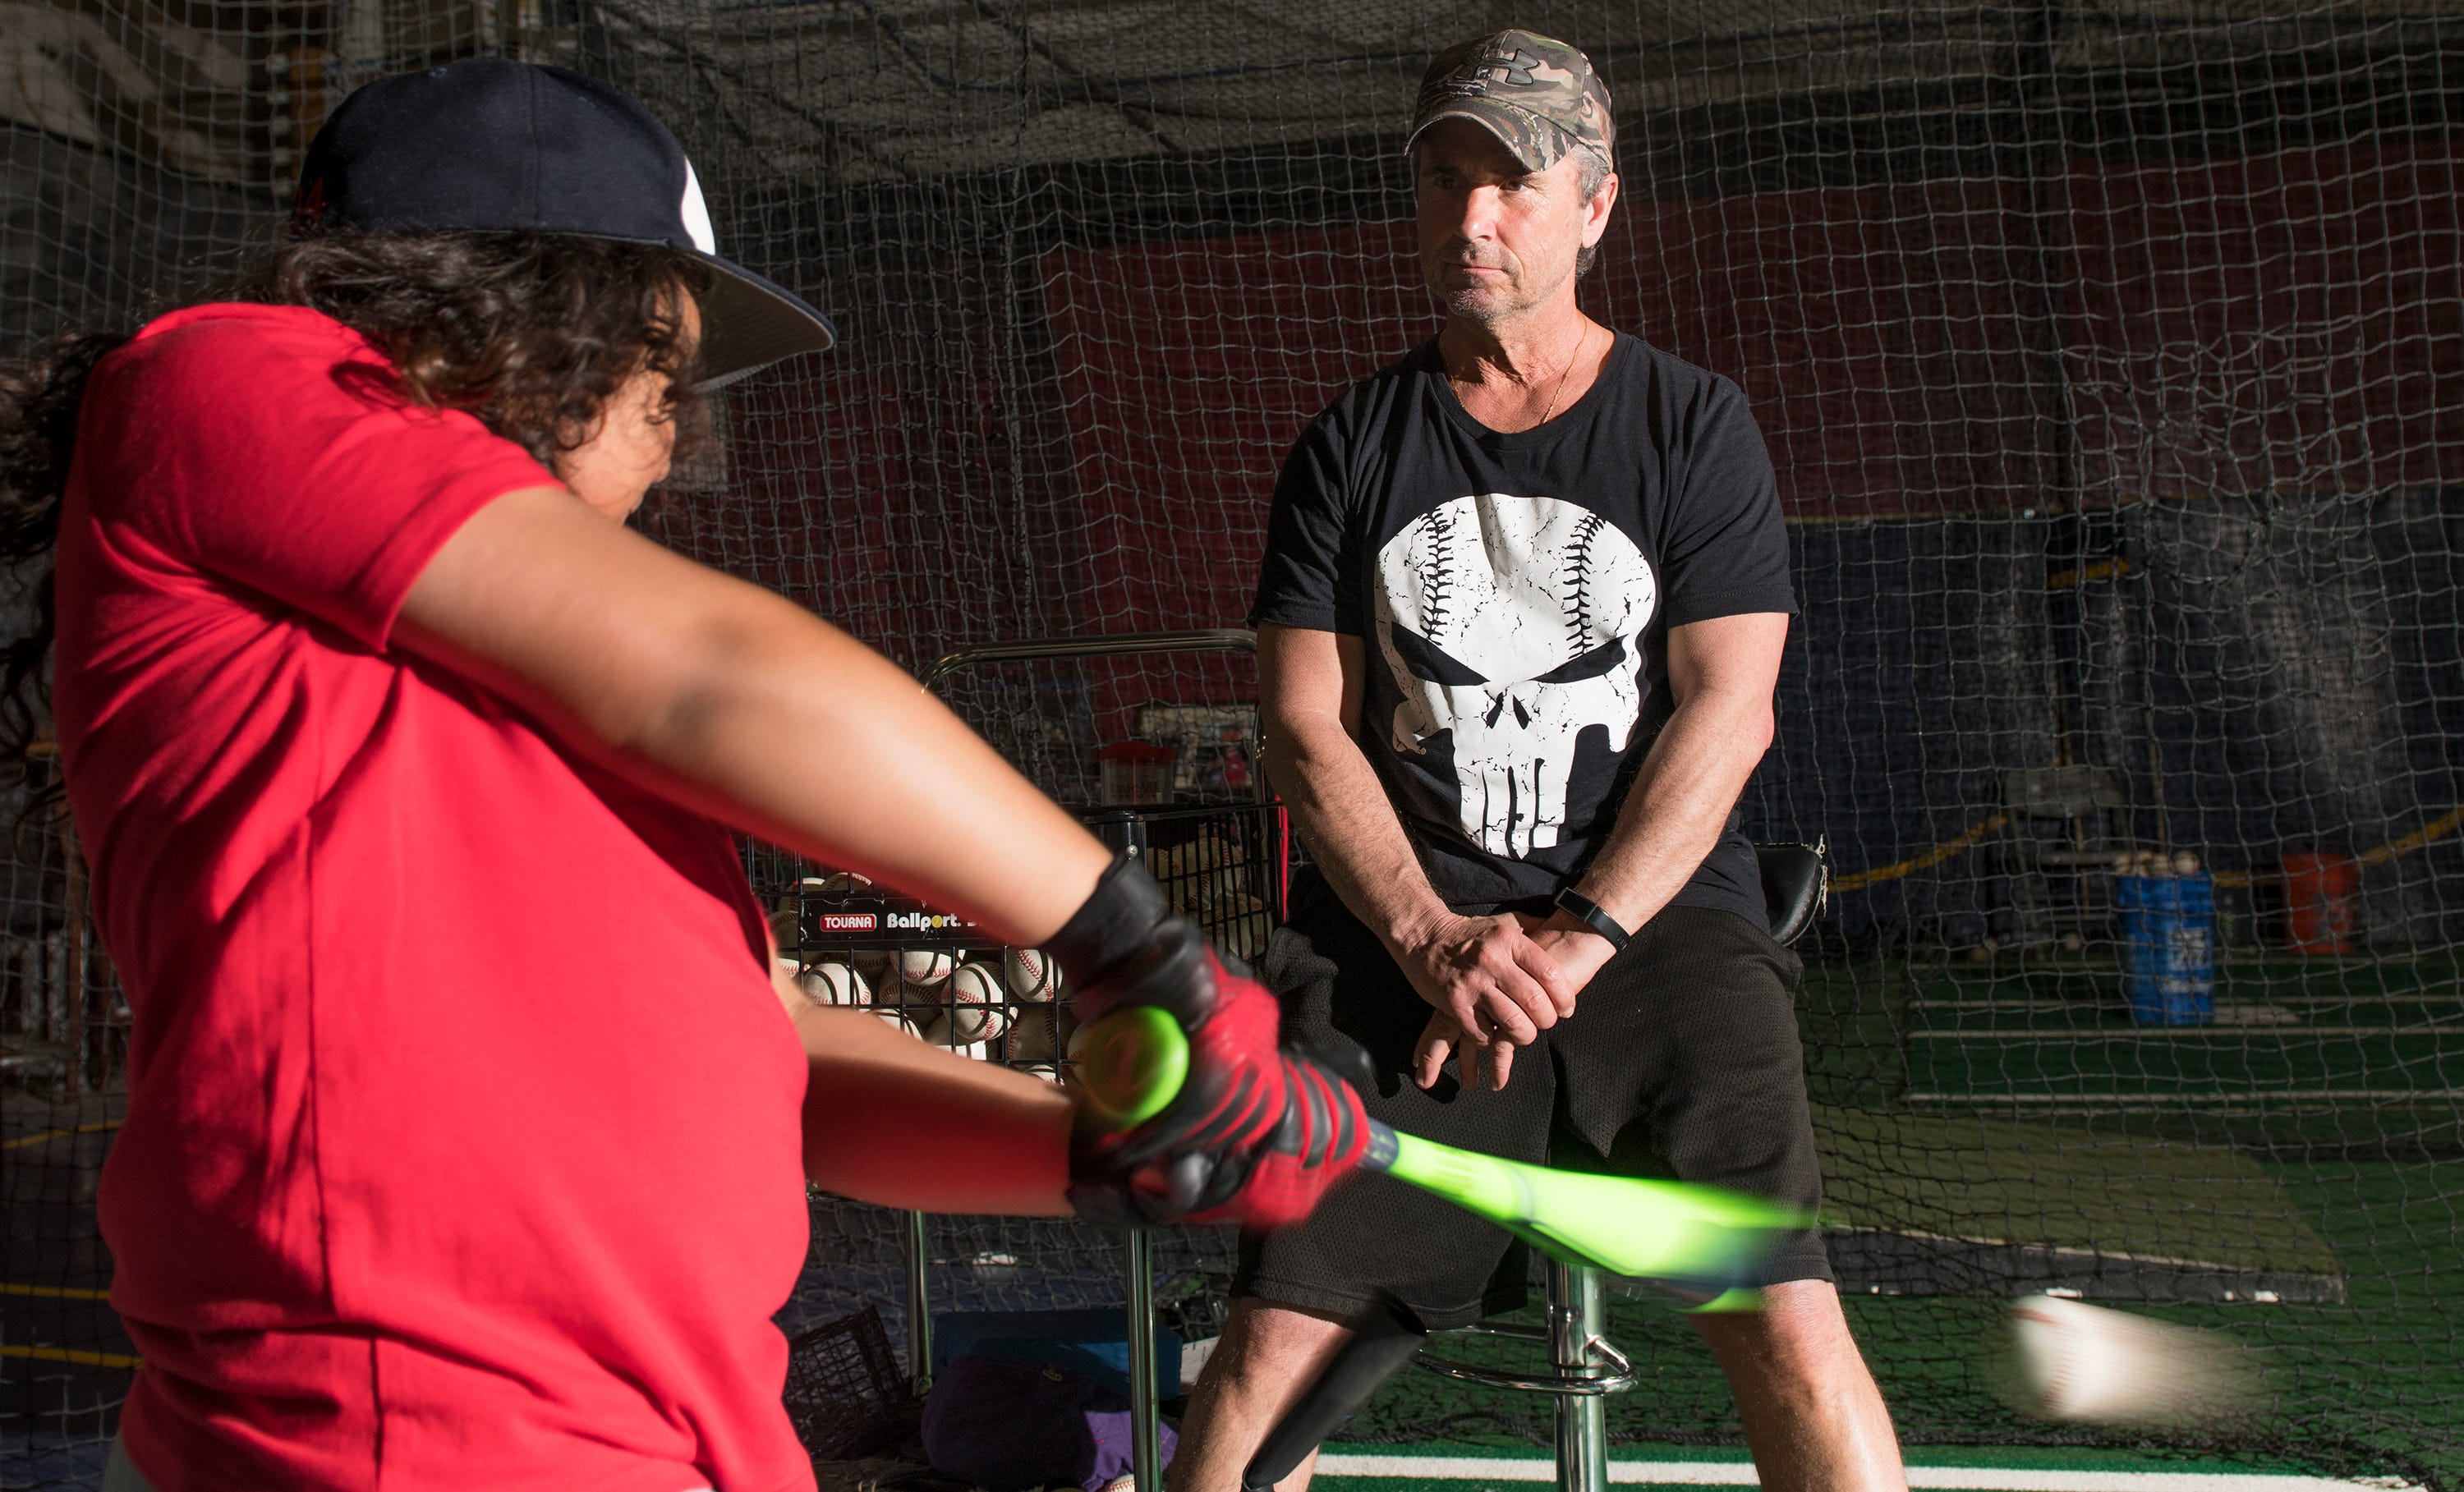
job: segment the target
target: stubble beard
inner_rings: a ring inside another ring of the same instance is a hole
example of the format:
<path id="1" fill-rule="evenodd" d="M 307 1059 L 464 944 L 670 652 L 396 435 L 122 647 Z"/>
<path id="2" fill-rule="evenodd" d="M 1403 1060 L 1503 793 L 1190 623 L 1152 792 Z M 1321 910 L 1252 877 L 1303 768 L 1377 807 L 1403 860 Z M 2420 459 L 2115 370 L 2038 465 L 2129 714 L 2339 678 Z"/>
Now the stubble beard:
<path id="1" fill-rule="evenodd" d="M 1525 299 L 1519 293 L 1519 287 L 1510 280 L 1495 286 L 1466 285 L 1457 282 L 1450 286 L 1433 277 L 1431 287 L 1439 302 L 1450 319 L 1486 328 L 1510 322 L 1528 308 Z"/>
<path id="2" fill-rule="evenodd" d="M 1447 257 L 1424 261 L 1424 279 L 1449 318 L 1486 329 L 1510 324 L 1548 300 L 1557 291 L 1560 282 L 1572 274 L 1571 263 L 1565 273 L 1534 294 L 1527 278 L 1528 265 L 1500 266 L 1507 275 L 1501 283 L 1486 285 L 1449 280 L 1449 274 L 1463 262 L 1458 258 Z"/>

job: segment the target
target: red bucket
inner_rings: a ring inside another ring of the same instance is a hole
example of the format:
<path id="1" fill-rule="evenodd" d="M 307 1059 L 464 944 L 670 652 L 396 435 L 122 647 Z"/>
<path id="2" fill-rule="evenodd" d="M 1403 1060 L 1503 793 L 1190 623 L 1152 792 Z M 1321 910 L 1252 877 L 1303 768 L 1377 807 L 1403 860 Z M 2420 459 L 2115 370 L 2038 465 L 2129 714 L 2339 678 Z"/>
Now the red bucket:
<path id="1" fill-rule="evenodd" d="M 2317 954 L 2352 953 L 2354 911 L 2358 889 L 2358 862 L 2350 855 L 2328 853 L 2285 854 L 2282 861 L 2288 946 L 2295 952 Z"/>

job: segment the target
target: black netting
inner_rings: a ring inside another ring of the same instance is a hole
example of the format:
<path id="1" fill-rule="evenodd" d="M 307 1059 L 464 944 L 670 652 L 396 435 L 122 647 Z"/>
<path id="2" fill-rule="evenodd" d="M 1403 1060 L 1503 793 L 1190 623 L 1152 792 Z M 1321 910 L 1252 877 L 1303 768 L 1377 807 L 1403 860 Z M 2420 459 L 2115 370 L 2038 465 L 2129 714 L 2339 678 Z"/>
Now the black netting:
<path id="1" fill-rule="evenodd" d="M 666 541 L 808 603 L 917 671 L 964 644 L 1240 624 L 1275 470 L 1307 417 L 1436 326 L 1417 275 L 1400 128 L 1421 63 L 1446 42 L 1510 21 L 1586 46 L 1617 97 L 1624 192 L 1586 308 L 1743 384 L 1780 469 L 1803 604 L 1782 685 L 1780 739 L 1747 800 L 1758 838 L 1829 843 L 1839 885 L 1808 954 L 1801 1016 L 1853 1319 L 1909 1439 L 2097 1438 L 2013 1418 L 1976 1367 L 1994 1297 L 2048 1285 L 2237 1332 L 2274 1367 L 2277 1410 L 2243 1445 L 2453 1485 L 2464 1467 L 2455 1208 L 2464 1195 L 2464 667 L 2456 601 L 2464 550 L 2464 277 L 2453 120 L 2464 79 L 2464 22 L 2388 5 L 971 5 L 548 0 L 546 4 L 16 8 L 1 95 L 0 352 L 67 326 L 127 324 L 271 235 L 300 143 L 353 79 L 476 51 L 509 51 L 606 76 L 654 103 L 692 149 L 728 251 L 832 313 L 843 348 L 746 381 L 723 396 L 723 446 L 643 520 Z M 90 1201 L 118 1105 L 126 1022 L 56 832 L 34 820 L 12 840 L 0 977 L 10 1220 L 0 1274 L 0 1481 L 44 1487 L 89 1480 L 128 1376 Z M 1255 673 L 1230 652 L 962 667 L 939 690 L 1056 793 L 1091 804 L 1102 748 L 1137 735 L 1206 735 L 1217 780 L 1172 767 L 1199 807 L 1238 799 L 1222 773 Z M 969 1220 L 936 1223 L 934 1265 L 952 1300 L 1090 1306 L 1118 1299 L 1119 1247 L 1083 1229 Z M 1682 1321 L 1630 1302 L 1617 1329 L 1652 1371 L 1612 1421 L 1633 1439 L 1733 1437 L 1733 1411 Z M 895 1219 L 832 1204 L 791 1324 L 904 1300 Z M 1354 1427 L 1369 1438 L 1539 1434 L 1546 1407 L 1407 1376 Z M 1181 856 L 1225 931 L 1274 903 L 1270 833 Z M 2130 967 L 2189 939 L 2213 954 L 2207 1020 L 2135 1021 L 2201 1012 Z M 754 856 L 765 896 L 821 868 Z M 1229 1267 L 1204 1237 L 1170 1266 L 1193 1279 Z"/>

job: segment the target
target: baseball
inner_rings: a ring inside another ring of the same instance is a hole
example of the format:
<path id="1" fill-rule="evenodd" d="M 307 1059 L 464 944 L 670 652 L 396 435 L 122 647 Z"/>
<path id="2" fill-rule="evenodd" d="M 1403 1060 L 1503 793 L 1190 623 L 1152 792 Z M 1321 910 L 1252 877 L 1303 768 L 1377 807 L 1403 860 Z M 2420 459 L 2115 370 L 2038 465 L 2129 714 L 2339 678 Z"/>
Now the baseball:
<path id="1" fill-rule="evenodd" d="M 1001 1037 L 1008 1024 L 1002 973 L 987 963 L 965 963 L 950 976 L 945 998 L 951 1002 L 946 1018 L 951 1037 L 957 1042 L 990 1042 Z"/>
<path id="2" fill-rule="evenodd" d="M 1085 1047 L 1093 1025 L 1077 1026 L 1064 1041 L 1065 1061 L 1063 1066 L 1065 1082 L 1073 1081 L 1081 1064 Z"/>
<path id="3" fill-rule="evenodd" d="M 988 1044 L 980 1041 L 969 1041 L 953 1031 L 950 1019 L 951 1012 L 942 1011 L 925 1014 L 918 1034 L 921 1040 L 932 1045 L 942 1047 L 961 1056 L 981 1060 L 989 1058 Z"/>
<path id="4" fill-rule="evenodd" d="M 2186 876 L 2195 874 L 2200 867 L 2199 857 L 2194 853 L 2186 850 L 2177 852 L 2172 856 L 2170 864 L 2173 873 Z"/>
<path id="5" fill-rule="evenodd" d="M 2243 1348 L 2223 1333 L 2179 1327 L 2071 1300 L 2038 1294 L 2012 1303 L 1999 1368 L 2006 1398 L 2023 1412 L 2053 1421 L 2167 1427 L 2206 1424 L 2245 1415 L 2255 1406 L 2259 1380 Z"/>
<path id="6" fill-rule="evenodd" d="M 1003 954 L 1003 976 L 1007 989 L 1016 999 L 1029 1003 L 1046 1003 L 1055 999 L 1062 986 L 1062 974 L 1057 962 L 1038 949 L 1010 949 Z"/>
<path id="7" fill-rule="evenodd" d="M 1021 1011 L 1010 1031 L 1004 1059 L 1013 1064 L 1051 1064 L 1059 1057 L 1057 1020 L 1060 1005 L 1047 1003 Z"/>
<path id="8" fill-rule="evenodd" d="M 1208 901 L 1232 878 L 1226 873 L 1241 862 L 1238 848 L 1215 834 L 1209 833 L 1186 844 L 1157 850 L 1150 857 L 1149 871 L 1173 889 L 1177 900 Z"/>
<path id="9" fill-rule="evenodd" d="M 1212 910 L 1210 920 L 1215 942 L 1226 953 L 1244 961 L 1257 959 L 1264 951 L 1270 930 L 1270 921 L 1263 901 L 1243 893 L 1233 893 L 1221 899 Z"/>
<path id="10" fill-rule="evenodd" d="M 816 1004 L 851 1006 L 870 1004 L 871 993 L 866 982 L 856 971 L 844 962 L 823 961 L 806 967 L 797 976 L 797 984 Z"/>
<path id="11" fill-rule="evenodd" d="M 965 950 L 919 949 L 901 949 L 896 954 L 896 967 L 900 978 L 909 986 L 927 987 L 937 984 L 949 977 L 957 961 L 965 957 Z"/>
<path id="12" fill-rule="evenodd" d="M 768 923 L 775 946 L 783 953 L 793 952 L 800 946 L 800 912 L 792 898 L 784 898 L 789 904 L 780 908 L 769 914 Z"/>
<path id="13" fill-rule="evenodd" d="M 804 892 L 828 895 L 843 895 L 869 889 L 874 884 L 869 878 L 857 873 L 841 871 L 817 877 L 809 875 L 801 879 L 801 888 Z"/>
<path id="14" fill-rule="evenodd" d="M 910 1036 L 921 1036 L 918 1025 L 905 1011 L 892 1007 L 875 1007 L 873 1012 L 875 1016 L 886 1023 Z"/>

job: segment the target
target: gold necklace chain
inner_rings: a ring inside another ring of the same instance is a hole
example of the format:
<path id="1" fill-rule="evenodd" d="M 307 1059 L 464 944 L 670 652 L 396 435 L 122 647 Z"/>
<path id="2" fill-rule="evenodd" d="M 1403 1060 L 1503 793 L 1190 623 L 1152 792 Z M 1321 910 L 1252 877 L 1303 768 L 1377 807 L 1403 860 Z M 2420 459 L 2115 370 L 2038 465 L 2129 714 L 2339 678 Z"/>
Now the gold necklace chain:
<path id="1" fill-rule="evenodd" d="M 1545 426 L 1552 417 L 1574 361 L 1578 359 L 1587 342 L 1590 328 L 1588 323 L 1583 329 L 1575 348 L 1561 370 L 1551 399 L 1539 424 Z"/>
<path id="2" fill-rule="evenodd" d="M 1552 417 L 1561 398 L 1574 362 L 1578 360 L 1589 340 L 1591 325 L 1587 323 L 1580 334 L 1575 347 L 1562 366 L 1553 386 L 1551 400 L 1537 425 L 1545 425 Z M 1463 383 L 1449 372 L 1448 380 L 1451 384 Z M 1458 387 L 1456 396 L 1461 400 L 1462 394 Z"/>

